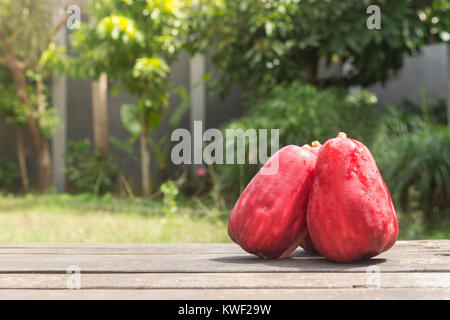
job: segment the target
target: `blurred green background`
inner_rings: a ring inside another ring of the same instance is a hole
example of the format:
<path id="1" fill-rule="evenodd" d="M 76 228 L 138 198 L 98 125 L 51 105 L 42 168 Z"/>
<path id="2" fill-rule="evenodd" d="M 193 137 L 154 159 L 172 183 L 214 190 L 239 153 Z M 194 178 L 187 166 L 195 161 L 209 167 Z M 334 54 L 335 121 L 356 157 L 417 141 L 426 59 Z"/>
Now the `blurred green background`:
<path id="1" fill-rule="evenodd" d="M 191 88 L 175 85 L 172 80 L 173 69 L 181 55 L 203 55 L 212 66 L 201 75 L 210 96 L 226 99 L 237 85 L 243 102 L 240 115 L 221 123 L 220 129 L 280 129 L 280 147 L 290 144 L 304 145 L 316 139 L 323 143 L 341 131 L 367 145 L 372 152 L 394 201 L 400 224 L 400 239 L 450 238 L 450 107 L 447 100 L 430 97 L 426 90 L 418 89 L 397 105 L 383 105 L 369 88 L 375 84 L 382 85 L 395 77 L 408 57 L 420 55 L 426 45 L 448 42 L 450 27 L 448 1 L 284 0 L 106 0 L 86 1 L 81 20 L 67 39 L 70 50 L 58 44 L 57 35 L 76 15 L 57 12 L 62 3 L 43 0 L 5 0 L 0 3 L 0 121 L 9 129 L 1 131 L 3 144 L 16 144 L 13 157 L 0 149 L 0 242 L 229 242 L 226 230 L 228 216 L 235 201 L 261 165 L 237 165 L 172 166 L 170 158 L 170 131 L 182 126 L 191 108 Z M 55 84 L 55 72 L 77 81 L 86 80 L 95 81 L 93 88 L 94 138 L 67 142 L 63 172 L 68 185 L 64 193 L 57 192 L 51 169 L 58 165 L 53 158 L 51 139 L 60 135 L 65 124 L 61 121 L 57 101 L 51 99 Z M 108 112 L 101 108 L 105 94 L 104 83 L 115 94 L 127 93 L 135 99 L 120 106 L 120 125 L 127 133 L 127 139 L 119 139 L 107 132 Z M 381 28 L 373 30 L 367 26 L 369 5 L 378 5 L 381 13 Z M 122 161 L 109 151 L 110 147 L 127 155 L 129 162 Z M 128 174 L 129 167 L 139 167 L 139 182 Z M 153 133 L 164 127 L 168 133 L 156 139 Z M 36 167 L 36 178 L 30 177 L 30 162 Z M 323 68 L 340 72 L 321 73 Z M 171 107 L 172 98 L 178 101 L 175 108 Z M 439 70 L 450 77 L 450 70 Z"/>

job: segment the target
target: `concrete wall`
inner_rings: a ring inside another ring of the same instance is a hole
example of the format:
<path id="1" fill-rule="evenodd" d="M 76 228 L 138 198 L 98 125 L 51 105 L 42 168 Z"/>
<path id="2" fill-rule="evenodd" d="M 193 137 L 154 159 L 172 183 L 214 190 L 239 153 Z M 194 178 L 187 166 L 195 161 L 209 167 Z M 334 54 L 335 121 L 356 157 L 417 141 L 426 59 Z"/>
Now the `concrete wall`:
<path id="1" fill-rule="evenodd" d="M 419 94 L 421 89 L 425 89 L 427 96 L 431 99 L 445 98 L 448 94 L 447 89 L 447 79 L 448 75 L 447 70 L 447 55 L 448 45 L 444 43 L 439 43 L 425 46 L 419 55 L 412 57 L 407 57 L 404 62 L 404 66 L 397 75 L 393 76 L 385 85 L 377 84 L 368 89 L 376 94 L 381 105 L 401 104 L 406 97 L 418 102 L 420 98 Z"/>

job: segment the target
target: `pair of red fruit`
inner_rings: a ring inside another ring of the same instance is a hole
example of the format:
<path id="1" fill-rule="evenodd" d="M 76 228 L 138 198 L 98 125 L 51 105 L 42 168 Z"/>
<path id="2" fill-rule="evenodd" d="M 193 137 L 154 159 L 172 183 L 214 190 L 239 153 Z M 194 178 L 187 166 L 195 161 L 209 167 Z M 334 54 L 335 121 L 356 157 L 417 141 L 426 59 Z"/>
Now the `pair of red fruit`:
<path id="1" fill-rule="evenodd" d="M 259 171 L 247 186 L 236 203 L 231 213 L 228 226 L 228 233 L 231 239 L 248 252 L 267 259 L 286 258 L 300 245 L 308 252 L 317 252 L 328 259 L 340 262 L 350 262 L 375 256 L 389 249 L 395 244 L 398 234 L 398 224 L 395 210 L 388 190 L 368 148 L 360 142 L 349 138 L 342 132 L 336 137 L 321 145 L 317 142 L 300 147 L 293 145 L 286 146 L 274 154 L 263 167 L 267 168 L 278 163 L 278 169 L 275 174 L 266 175 Z"/>

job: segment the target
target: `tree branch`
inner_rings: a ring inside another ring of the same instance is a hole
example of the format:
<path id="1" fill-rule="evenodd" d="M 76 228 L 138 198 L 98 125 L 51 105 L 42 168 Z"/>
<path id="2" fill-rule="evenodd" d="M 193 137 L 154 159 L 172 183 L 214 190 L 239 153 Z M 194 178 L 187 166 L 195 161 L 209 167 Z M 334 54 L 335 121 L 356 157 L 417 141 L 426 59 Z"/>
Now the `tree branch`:
<path id="1" fill-rule="evenodd" d="M 0 42 L 1 42 L 3 46 L 3 50 L 5 51 L 6 58 L 5 62 L 11 61 L 9 60 L 14 60 L 15 56 L 12 48 L 7 37 L 4 33 L 2 29 L 0 27 Z"/>
<path id="2" fill-rule="evenodd" d="M 64 26 L 68 19 L 71 15 L 70 13 L 66 13 L 61 19 L 52 29 L 47 36 L 44 43 L 45 45 L 46 48 L 52 39 L 60 29 Z"/>
<path id="3" fill-rule="evenodd" d="M 43 48 L 47 48 L 49 44 L 53 38 L 62 27 L 64 26 L 68 19 L 71 15 L 70 13 L 66 13 L 60 20 L 57 24 L 53 26 L 53 27 L 50 31 L 45 39 Z M 29 59 L 28 59 L 24 61 L 24 65 L 27 66 L 29 65 Z"/>
<path id="4" fill-rule="evenodd" d="M 1 64 L 11 69 L 11 70 L 18 67 L 19 68 L 23 67 L 23 63 L 17 59 L 17 58 L 9 41 L 7 37 L 1 28 L 0 29 L 0 42 L 4 51 L 5 55 L 4 57 L 0 57 L 0 64 Z"/>

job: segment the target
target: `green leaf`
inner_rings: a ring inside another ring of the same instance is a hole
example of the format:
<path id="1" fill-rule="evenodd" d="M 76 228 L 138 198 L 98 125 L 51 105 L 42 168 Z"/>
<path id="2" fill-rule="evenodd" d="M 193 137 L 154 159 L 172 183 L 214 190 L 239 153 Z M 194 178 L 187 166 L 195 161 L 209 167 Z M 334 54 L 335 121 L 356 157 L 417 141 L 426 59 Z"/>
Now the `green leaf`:
<path id="1" fill-rule="evenodd" d="M 125 104 L 121 106 L 120 114 L 122 123 L 127 130 L 132 134 L 135 136 L 139 136 L 140 135 L 142 131 L 142 127 L 137 106 L 138 105 L 129 104 Z"/>
<path id="2" fill-rule="evenodd" d="M 168 122 L 171 127 L 176 127 L 181 122 L 182 118 L 189 109 L 190 105 L 190 100 L 186 90 L 184 87 L 178 87 L 176 90 L 181 99 L 181 102 L 175 109 L 172 113 L 170 117 Z"/>

